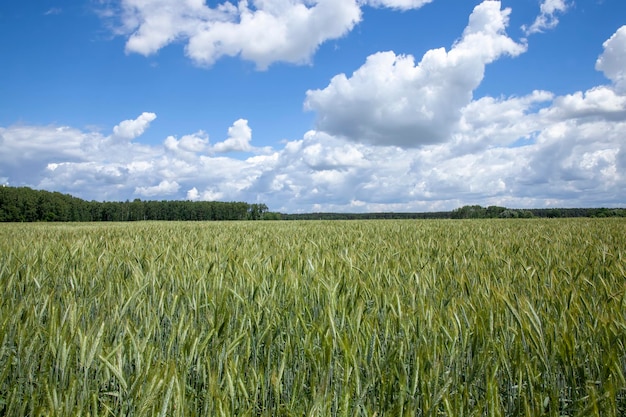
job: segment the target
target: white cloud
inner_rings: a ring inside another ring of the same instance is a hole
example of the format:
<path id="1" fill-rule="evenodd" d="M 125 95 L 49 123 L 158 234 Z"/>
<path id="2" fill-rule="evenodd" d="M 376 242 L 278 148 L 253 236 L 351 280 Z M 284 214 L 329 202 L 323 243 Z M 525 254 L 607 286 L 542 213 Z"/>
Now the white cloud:
<path id="1" fill-rule="evenodd" d="M 285 142 L 280 149 L 258 149 L 253 146 L 252 132 L 245 118 L 234 122 L 225 141 L 211 147 L 208 134 L 203 132 L 166 138 L 156 145 L 146 145 L 127 140 L 112 141 L 110 136 L 69 127 L 19 125 L 0 128 L 0 182 L 66 192 L 88 200 L 177 199 L 263 202 L 273 210 L 287 212 L 337 211 L 421 211 L 450 210 L 465 204 L 500 205 L 511 207 L 584 206 L 624 206 L 626 191 L 626 94 L 614 84 L 558 96 L 548 91 L 534 91 L 519 97 L 485 97 L 454 102 L 458 115 L 449 117 L 454 123 L 441 140 L 415 147 L 384 146 L 350 140 L 320 130 L 307 132 L 301 138 Z M 374 56 L 385 69 L 397 66 L 392 72 L 363 71 L 363 87 L 383 85 L 375 76 L 387 77 L 390 86 L 397 90 L 411 84 L 411 73 L 428 72 L 428 77 L 417 86 L 424 91 L 439 91 L 451 78 L 467 84 L 459 91 L 467 91 L 480 77 L 458 78 L 454 64 L 477 63 L 479 73 L 486 61 L 509 49 L 507 39 L 492 35 L 502 23 L 500 11 L 496 8 L 493 19 L 483 12 L 476 12 L 463 36 L 450 52 L 436 51 L 416 66 L 408 58 L 382 54 Z M 346 97 L 367 97 L 370 106 L 381 109 L 404 96 L 396 90 L 388 97 L 381 88 L 379 100 L 356 91 L 358 75 L 340 85 L 331 83 Z M 615 42 L 607 42 L 598 69 L 612 74 L 608 57 L 614 57 Z M 243 159 L 216 153 L 220 147 L 224 150 L 248 150 L 253 156 Z M 369 129 L 389 129 L 380 121 Z M 471 39 L 473 35 L 483 37 L 487 42 Z M 474 43 L 486 46 L 477 53 Z M 431 101 L 425 101 L 423 106 L 434 109 Z M 611 39 L 621 39 L 621 29 Z"/>
<path id="2" fill-rule="evenodd" d="M 565 0 L 543 0 L 540 6 L 540 13 L 530 27 L 522 26 L 522 30 L 524 30 L 527 35 L 544 32 L 544 31 L 555 28 L 559 22 L 557 14 L 565 12 L 569 6 Z"/>
<path id="3" fill-rule="evenodd" d="M 433 1 L 434 0 L 366 0 L 365 2 L 370 5 L 376 7 L 386 7 L 403 10 L 413 9 L 418 8 Z"/>
<path id="4" fill-rule="evenodd" d="M 604 50 L 596 62 L 596 69 L 603 72 L 607 78 L 612 81 L 620 92 L 626 93 L 626 25 L 621 27 L 603 44 Z"/>
<path id="5" fill-rule="evenodd" d="M 623 120 L 626 116 L 626 96 L 619 94 L 612 89 L 602 86 L 591 89 L 585 92 L 577 92 L 556 98 L 553 108 L 543 110 L 545 115 L 557 120 L 577 119 L 590 120 L 596 119 Z"/>
<path id="6" fill-rule="evenodd" d="M 620 131 L 626 127 L 625 121 L 614 123 L 603 121 L 597 121 L 581 124 L 572 119 L 548 127 L 538 135 L 537 145 L 529 149 L 528 158 L 524 168 L 520 173 L 529 185 L 533 185 L 536 190 L 535 195 L 547 198 L 581 198 L 592 200 L 597 195 L 604 194 L 603 199 L 620 199 L 619 194 L 623 194 L 626 186 L 626 178 L 618 169 L 616 157 L 623 147 L 619 139 Z M 530 195 L 533 189 L 523 190 Z M 595 205 L 588 201 L 585 205 Z"/>
<path id="7" fill-rule="evenodd" d="M 485 66 L 504 55 L 516 56 L 525 51 L 526 47 L 513 41 L 505 33 L 510 9 L 500 10 L 500 1 L 485 1 L 474 9 L 463 35 L 447 53 L 444 48 L 429 50 L 416 66 L 412 56 L 397 55 L 393 52 L 382 52 L 369 56 L 363 66 L 354 72 L 350 78 L 343 74 L 335 76 L 324 90 L 308 90 L 304 108 L 317 111 L 317 129 L 354 141 L 380 145 L 394 145 L 406 147 L 413 147 L 445 141 L 456 127 L 461 117 L 461 109 L 471 102 L 473 91 L 483 79 Z"/>
<path id="8" fill-rule="evenodd" d="M 199 199 L 199 193 L 197 189 L 198 188 L 193 187 L 192 189 L 188 190 L 187 195 L 187 200 L 196 201 Z"/>
<path id="9" fill-rule="evenodd" d="M 180 185 L 175 181 L 162 180 L 158 185 L 154 186 L 143 186 L 135 188 L 135 194 L 142 196 L 149 197 L 160 195 L 169 195 L 174 194 L 180 189 Z"/>
<path id="10" fill-rule="evenodd" d="M 125 185 L 127 180 L 147 171 L 156 153 L 154 149 L 149 146 L 134 143 L 128 140 L 115 140 L 124 137 L 128 139 L 147 128 L 150 120 L 157 116 L 146 112 L 137 119 L 122 122 L 113 129 L 118 131 L 108 137 L 96 132 L 85 132 L 68 126 L 12 126 L 5 128 L 0 127 L 0 175 L 5 175 L 13 185 L 21 184 L 71 192 L 86 190 L 91 199 L 114 198 Z"/>
<path id="11" fill-rule="evenodd" d="M 228 137 L 225 141 L 217 143 L 213 146 L 213 150 L 220 153 L 241 151 L 242 152 L 248 152 L 252 150 L 250 143 L 252 136 L 252 130 L 248 125 L 248 121 L 244 119 L 238 119 L 228 130 Z"/>
<path id="12" fill-rule="evenodd" d="M 143 134 L 150 124 L 150 123 L 156 119 L 156 114 L 147 112 L 143 112 L 137 119 L 123 121 L 113 128 L 113 137 L 127 140 L 131 140 Z"/>
<path id="13" fill-rule="evenodd" d="M 236 6 L 230 2 L 224 2 L 214 7 L 207 6 L 203 1 L 189 0 L 122 0 L 122 25 L 129 38 L 126 44 L 126 51 L 148 55 L 175 41 L 187 41 L 186 54 L 200 65 L 211 65 L 222 56 L 240 56 L 244 59 L 255 62 L 260 69 L 265 69 L 274 62 L 307 63 L 319 45 L 327 40 L 339 38 L 349 32 L 361 18 L 360 7 L 355 0 L 254 0 L 251 6 L 248 1 L 240 1 Z"/>
<path id="14" fill-rule="evenodd" d="M 167 45 L 176 42 L 185 43 L 186 54 L 198 65 L 210 66 L 223 56 L 237 56 L 255 63 L 259 69 L 265 69 L 275 62 L 286 62 L 298 64 L 309 63 L 317 48 L 326 41 L 339 38 L 347 34 L 362 20 L 361 8 L 366 5 L 404 10 L 418 8 L 433 0 L 262 0 L 224 1 L 212 7 L 201 0 L 121 0 L 121 6 L 117 14 L 120 20 L 114 32 L 128 36 L 125 52 L 152 55 Z M 100 13 L 108 20 L 114 11 L 109 8 Z"/>
<path id="15" fill-rule="evenodd" d="M 273 210 L 289 212 L 306 211 L 414 211 L 449 210 L 464 204 L 500 205 L 520 207 L 618 205 L 624 203 L 623 197 L 626 185 L 623 133 L 626 129 L 626 117 L 616 118 L 611 107 L 596 109 L 598 117 L 589 118 L 579 117 L 581 108 L 593 108 L 593 92 L 580 93 L 580 105 L 572 107 L 569 96 L 555 97 L 551 93 L 536 91 L 527 96 L 504 99 L 481 98 L 462 109 L 462 122 L 450 141 L 409 149 L 392 146 L 373 146 L 349 141 L 317 131 L 307 132 L 301 139 L 286 142 L 282 148 L 271 153 L 252 156 L 244 160 L 207 153 L 173 152 L 163 144 L 146 147 L 131 143 L 118 144 L 119 150 L 106 155 L 83 145 L 83 141 L 107 141 L 106 137 L 65 128 L 63 132 L 66 138 L 51 156 L 34 147 L 26 154 L 19 154 L 25 148 L 6 147 L 7 139 L 19 132 L 25 143 L 59 134 L 55 127 L 25 128 L 2 128 L 2 156 L 7 159 L 20 155 L 22 164 L 13 166 L 0 163 L 0 176 L 13 185 L 25 185 L 71 193 L 83 198 L 99 200 L 152 199 L 178 199 L 264 202 Z M 532 138 L 521 145 L 515 142 L 524 137 Z M 613 116 L 600 117 L 602 111 Z"/>
<path id="16" fill-rule="evenodd" d="M 209 149 L 209 139 L 207 133 L 200 131 L 191 135 L 185 135 L 178 139 L 173 136 L 169 136 L 165 139 L 164 144 L 165 148 L 173 152 L 176 152 L 182 154 L 194 154 L 203 152 Z"/>
<path id="17" fill-rule="evenodd" d="M 333 147 L 324 146 L 323 142 L 316 142 L 302 149 L 302 161 L 313 170 L 341 170 L 352 167 L 356 167 L 368 165 L 368 162 L 364 159 L 364 155 L 357 147 L 347 144 L 341 145 L 337 145 Z M 309 135 L 316 135 L 316 132 L 310 132 Z"/>
<path id="18" fill-rule="evenodd" d="M 46 16 L 54 15 L 58 15 L 62 13 L 62 9 L 57 7 L 53 7 L 49 9 L 43 14 Z"/>
<path id="19" fill-rule="evenodd" d="M 202 192 L 202 195 L 195 187 L 187 192 L 187 199 L 191 201 L 218 201 L 223 198 L 224 194 L 214 189 L 208 189 Z"/>
<path id="20" fill-rule="evenodd" d="M 459 128 L 453 135 L 451 151 L 455 154 L 471 153 L 489 147 L 506 147 L 532 143 L 534 135 L 549 122 L 541 120 L 538 116 L 537 110 L 550 105 L 554 98 L 554 94 L 544 91 L 534 91 L 527 96 L 496 99 L 492 97 L 486 97 L 473 101 L 463 109 Z"/>
<path id="21" fill-rule="evenodd" d="M 20 181 L 24 181 L 31 184 L 35 184 L 43 178 L 45 169 L 50 161 L 70 161 L 75 162 L 82 161 L 84 157 L 84 149 L 88 144 L 102 140 L 100 134 L 88 133 L 70 127 L 17 125 L 4 128 L 0 126 L 0 176 L 6 176 L 11 183 L 15 182 L 15 177 L 19 174 Z"/>

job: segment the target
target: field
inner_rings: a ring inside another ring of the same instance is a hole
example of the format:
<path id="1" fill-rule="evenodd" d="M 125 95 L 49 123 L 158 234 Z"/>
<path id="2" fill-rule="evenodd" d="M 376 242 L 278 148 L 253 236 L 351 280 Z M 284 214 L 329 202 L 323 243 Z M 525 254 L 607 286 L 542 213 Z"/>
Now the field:
<path id="1" fill-rule="evenodd" d="M 101 224 L 0 224 L 0 416 L 549 416 L 626 416 L 626 219 L 523 220 L 239 222 L 187 223 L 148 222 Z"/>

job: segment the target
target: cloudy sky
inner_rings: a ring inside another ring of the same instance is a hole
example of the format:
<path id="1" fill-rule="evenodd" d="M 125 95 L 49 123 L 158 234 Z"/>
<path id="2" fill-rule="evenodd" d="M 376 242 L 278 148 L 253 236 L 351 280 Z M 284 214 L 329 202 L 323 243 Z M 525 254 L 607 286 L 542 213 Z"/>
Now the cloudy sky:
<path id="1" fill-rule="evenodd" d="M 626 205 L 626 1 L 620 0 L 234 0 L 25 0 L 0 3 L 0 183 L 69 193 L 88 200 L 176 199 L 260 202 L 279 212 L 335 211 L 340 212 L 449 210 L 468 204 L 516 207 L 613 207 Z"/>

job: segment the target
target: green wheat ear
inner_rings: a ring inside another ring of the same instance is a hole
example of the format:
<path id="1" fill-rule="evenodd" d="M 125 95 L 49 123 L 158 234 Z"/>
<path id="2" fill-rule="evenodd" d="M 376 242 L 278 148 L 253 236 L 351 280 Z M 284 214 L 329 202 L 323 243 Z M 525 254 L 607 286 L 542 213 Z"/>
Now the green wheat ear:
<path id="1" fill-rule="evenodd" d="M 619 219 L 423 221 L 328 221 L 93 224 L 0 224 L 0 415 L 13 416 L 208 416 L 626 416 L 626 268 L 624 248 L 626 221 Z"/>

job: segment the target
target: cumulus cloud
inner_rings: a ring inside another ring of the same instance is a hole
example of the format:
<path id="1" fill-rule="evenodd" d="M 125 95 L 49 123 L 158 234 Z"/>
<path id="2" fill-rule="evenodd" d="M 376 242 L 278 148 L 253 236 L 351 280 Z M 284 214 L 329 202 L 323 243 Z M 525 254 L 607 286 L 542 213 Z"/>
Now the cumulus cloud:
<path id="1" fill-rule="evenodd" d="M 22 166 L 0 165 L 0 176 L 13 185 L 27 185 L 70 193 L 88 199 L 178 199 L 264 202 L 273 210 L 286 212 L 337 211 L 413 211 L 450 210 L 464 204 L 500 205 L 520 207 L 620 205 L 626 185 L 623 133 L 626 129 L 626 117 L 578 117 L 579 109 L 568 104 L 568 99 L 545 92 L 538 91 L 522 97 L 480 99 L 463 108 L 463 124 L 449 142 L 406 149 L 394 146 L 374 146 L 350 141 L 319 131 L 309 131 L 300 139 L 289 141 L 273 152 L 240 159 L 203 152 L 193 153 L 172 152 L 165 143 L 144 148 L 132 143 L 118 145 L 126 151 L 112 153 L 113 158 L 80 150 L 82 140 L 107 140 L 76 129 L 66 130 L 67 138 L 52 158 L 36 150 L 22 157 L 24 161 L 37 160 L 35 176 L 29 177 Z M 22 130 L 21 136 L 31 142 L 40 136 L 52 136 L 56 132 L 54 127 Z M 13 136 L 18 129 L 9 127 L 2 130 L 3 144 L 3 158 L 18 155 L 17 149 L 5 147 L 7 137 Z M 581 93 L 581 108 L 593 107 L 592 93 Z M 79 151 L 70 151 L 78 144 Z M 531 140 L 519 142 L 525 136 Z"/>
<path id="2" fill-rule="evenodd" d="M 596 69 L 603 72 L 607 78 L 611 80 L 622 93 L 626 93 L 626 25 L 619 28 L 603 45 L 604 50 L 596 62 Z"/>
<path id="3" fill-rule="evenodd" d="M 185 135 L 178 139 L 174 136 L 168 136 L 164 142 L 165 148 L 173 152 L 181 154 L 194 154 L 203 152 L 209 149 L 209 139 L 207 133 L 200 131 L 191 135 Z"/>
<path id="4" fill-rule="evenodd" d="M 99 200 L 119 194 L 120 189 L 126 186 L 126 181 L 136 175 L 149 170 L 150 162 L 157 152 L 149 146 L 135 143 L 129 140 L 142 133 L 156 116 L 151 113 L 143 113 L 139 118 L 122 122 L 114 127 L 111 135 L 106 136 L 98 132 L 88 132 L 66 126 L 19 126 L 0 127 L 0 144 L 2 148 L 0 155 L 0 176 L 6 176 L 11 185 L 27 185 L 70 192 L 81 191 L 92 188 L 88 193 L 90 198 Z"/>
<path id="5" fill-rule="evenodd" d="M 585 92 L 577 92 L 556 98 L 553 108 L 543 110 L 543 115 L 552 119 L 558 120 L 577 119 L 584 121 L 599 119 L 612 120 L 623 120 L 626 116 L 626 96 L 621 95 L 611 88 L 600 86 L 591 89 Z"/>
<path id="6" fill-rule="evenodd" d="M 145 145 L 128 140 L 111 142 L 110 136 L 69 127 L 19 125 L 0 128 L 0 182 L 66 192 L 88 200 L 177 199 L 263 202 L 273 210 L 286 212 L 339 211 L 423 211 L 450 210 L 465 204 L 498 205 L 513 207 L 542 207 L 623 206 L 626 193 L 626 146 L 623 139 L 626 128 L 626 94 L 610 84 L 558 96 L 548 91 L 534 91 L 518 97 L 482 97 L 459 107 L 455 127 L 449 130 L 448 139 L 416 147 L 376 146 L 320 130 L 307 131 L 302 137 L 284 142 L 280 149 L 264 150 L 244 159 L 216 151 L 204 132 L 167 138 L 155 145 Z M 253 149 L 251 131 L 245 118 L 234 122 L 222 147 L 232 150 Z M 484 54 L 493 57 L 498 49 L 486 43 Z M 439 86 L 444 78 L 437 78 L 435 69 L 430 69 L 434 86 Z M 484 33 L 469 30 L 456 45 L 466 42 L 469 33 Z M 604 71 L 611 67 L 606 60 L 597 69 Z M 436 68 L 445 75 L 450 67 L 443 65 Z M 606 46 L 603 58 L 612 54 Z M 621 36 L 621 29 L 611 39 Z M 413 64 L 406 68 L 422 68 Z"/>
<path id="7" fill-rule="evenodd" d="M 156 114 L 147 112 L 143 112 L 137 119 L 123 121 L 113 128 L 113 137 L 126 140 L 131 140 L 143 134 L 150 124 L 150 123 L 156 119 Z"/>
<path id="8" fill-rule="evenodd" d="M 366 0 L 366 4 L 376 7 L 387 7 L 396 9 L 403 10 L 413 9 L 421 7 L 426 4 L 432 2 L 432 0 Z"/>
<path id="9" fill-rule="evenodd" d="M 199 193 L 197 189 L 198 188 L 193 187 L 192 189 L 188 190 L 187 195 L 187 200 L 196 201 L 199 199 Z"/>
<path id="10" fill-rule="evenodd" d="M 122 26 L 129 35 L 125 51 L 148 55 L 175 41 L 186 41 L 186 54 L 198 64 L 209 66 L 223 56 L 240 56 L 244 59 L 255 62 L 260 69 L 264 69 L 274 62 L 307 63 L 319 45 L 327 40 L 339 38 L 349 32 L 361 18 L 360 7 L 355 0 L 256 0 L 252 2 L 241 1 L 236 4 L 225 2 L 211 8 L 201 0 L 122 0 Z"/>
<path id="11" fill-rule="evenodd" d="M 508 23 L 509 9 L 501 10 L 499 1 L 485 1 L 474 9 L 462 36 L 448 52 L 444 48 L 429 50 L 416 66 L 412 56 L 398 55 L 391 51 L 377 53 L 368 57 L 365 64 L 348 78 L 345 74 L 336 75 L 325 89 L 307 91 L 305 109 L 317 111 L 317 128 L 330 134 L 341 136 L 353 141 L 381 145 L 395 145 L 405 147 L 413 147 L 446 141 L 461 118 L 461 109 L 471 102 L 473 90 L 478 87 L 483 78 L 485 66 L 504 55 L 517 56 L 526 50 L 525 45 L 518 44 L 506 35 L 505 30 Z"/>
<path id="12" fill-rule="evenodd" d="M 160 195 L 169 195 L 174 194 L 180 189 L 180 185 L 175 181 L 162 180 L 158 185 L 154 186 L 143 186 L 135 188 L 135 194 L 142 196 L 149 197 Z"/>
<path id="13" fill-rule="evenodd" d="M 362 20 L 362 7 L 366 5 L 404 10 L 421 7 L 433 0 L 266 0 L 224 1 L 212 7 L 202 0 L 121 0 L 121 8 L 115 13 L 111 8 L 100 14 L 110 19 L 111 14 L 119 16 L 115 32 L 127 36 L 126 52 L 149 55 L 174 42 L 185 42 L 185 53 L 196 63 L 203 66 L 210 66 L 223 56 L 237 56 L 255 63 L 259 69 L 265 69 L 275 62 L 285 62 L 299 64 L 309 63 L 317 48 L 326 41 L 339 38 L 347 34 Z"/>
<path id="14" fill-rule="evenodd" d="M 626 187 L 625 178 L 618 170 L 616 157 L 623 147 L 619 139 L 619 130 L 624 129 L 626 125 L 624 121 L 614 123 L 602 121 L 581 124 L 572 119 L 547 127 L 539 133 L 536 145 L 528 149 L 525 164 L 519 174 L 526 184 L 536 187 L 534 194 L 531 187 L 525 189 L 519 185 L 520 192 L 540 198 L 559 198 L 563 200 L 583 197 L 592 201 L 596 195 L 604 195 L 601 198 L 623 203 L 617 194 L 621 194 Z M 588 201 L 586 205 L 595 205 Z"/>
<path id="15" fill-rule="evenodd" d="M 213 147 L 214 151 L 222 153 L 227 152 L 233 152 L 237 151 L 248 152 L 252 150 L 250 143 L 252 136 L 252 130 L 248 125 L 248 121 L 244 119 L 238 119 L 228 130 L 228 137 L 225 141 L 217 143 Z"/>
<path id="16" fill-rule="evenodd" d="M 187 200 L 194 201 L 218 201 L 223 198 L 223 193 L 217 191 L 213 188 L 204 190 L 201 194 L 195 187 L 187 192 Z"/>
<path id="17" fill-rule="evenodd" d="M 556 27 L 559 23 L 558 14 L 566 11 L 569 6 L 568 5 L 565 0 L 544 0 L 540 6 L 540 13 L 530 27 L 522 26 L 522 30 L 528 35 L 536 33 L 540 33 Z"/>
<path id="18" fill-rule="evenodd" d="M 303 148 L 301 153 L 302 161 L 311 169 L 318 171 L 330 170 L 339 171 L 355 167 L 369 166 L 369 162 L 365 159 L 363 152 L 356 147 L 344 144 L 340 144 L 330 147 L 322 142 L 312 142 L 311 144 Z M 310 132 L 309 135 L 316 135 L 316 132 Z"/>
<path id="19" fill-rule="evenodd" d="M 86 144 L 103 140 L 100 135 L 81 131 L 77 129 L 65 126 L 39 126 L 18 125 L 5 128 L 0 126 L 0 176 L 8 178 L 7 182 L 13 183 L 14 177 L 19 175 L 20 180 L 31 184 L 36 183 L 44 177 L 44 171 L 50 161 L 68 161 L 77 162 L 83 160 Z"/>
<path id="20" fill-rule="evenodd" d="M 484 97 L 473 101 L 461 110 L 462 114 L 458 129 L 452 136 L 451 151 L 455 154 L 464 154 L 482 150 L 487 147 L 507 147 L 532 143 L 537 132 L 547 125 L 548 121 L 540 118 L 537 111 L 550 106 L 554 97 L 552 93 L 545 91 L 534 91 L 526 96 L 505 98 Z"/>

